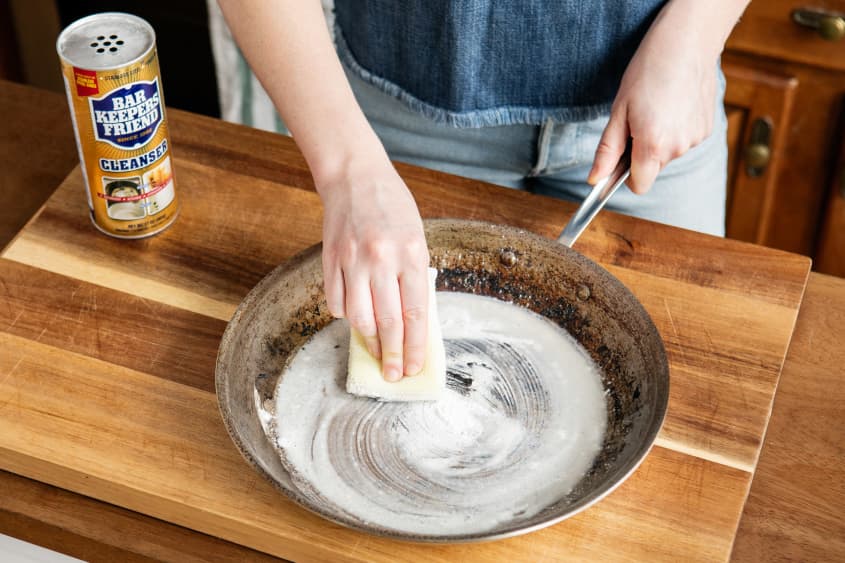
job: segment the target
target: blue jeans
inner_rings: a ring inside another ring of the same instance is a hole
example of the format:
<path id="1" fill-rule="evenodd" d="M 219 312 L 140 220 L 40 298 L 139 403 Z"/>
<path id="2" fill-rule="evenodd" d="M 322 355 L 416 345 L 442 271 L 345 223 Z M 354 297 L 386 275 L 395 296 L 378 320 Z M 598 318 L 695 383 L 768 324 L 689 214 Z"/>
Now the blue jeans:
<path id="1" fill-rule="evenodd" d="M 586 180 L 598 142 L 609 118 L 603 117 L 589 121 L 560 123 L 549 121 L 540 126 L 516 125 L 476 128 L 459 128 L 434 122 L 407 108 L 403 103 L 347 71 L 347 75 L 360 105 L 392 159 L 508 187 L 579 202 L 590 192 Z M 715 115 L 713 132 L 708 138 L 663 169 L 650 192 L 639 197 L 626 188 L 620 189 L 607 204 L 607 208 L 622 213 L 718 236 L 724 236 L 727 171 L 726 119 L 723 105 L 724 79 L 719 72 L 719 87 L 714 106 Z"/>

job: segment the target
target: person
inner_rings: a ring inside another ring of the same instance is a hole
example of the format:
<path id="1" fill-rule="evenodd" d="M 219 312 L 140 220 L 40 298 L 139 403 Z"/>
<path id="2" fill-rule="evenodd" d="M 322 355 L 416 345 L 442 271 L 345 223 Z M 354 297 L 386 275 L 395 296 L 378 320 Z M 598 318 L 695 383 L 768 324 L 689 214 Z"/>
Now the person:
<path id="1" fill-rule="evenodd" d="M 538 193 L 576 200 L 584 198 L 591 184 L 611 173 L 631 139 L 630 190 L 619 190 L 608 208 L 721 236 L 724 232 L 726 180 L 726 122 L 722 101 L 724 78 L 719 67 L 720 51 L 749 0 L 642 0 L 574 2 L 547 2 L 543 0 L 335 0 L 333 41 L 319 0 L 218 0 L 237 43 L 305 157 L 324 207 L 322 260 L 328 309 L 336 317 L 345 317 L 363 335 L 372 354 L 382 360 L 384 377 L 392 382 L 419 372 L 425 359 L 428 255 L 421 218 L 413 197 L 392 164 L 391 158 Z"/>

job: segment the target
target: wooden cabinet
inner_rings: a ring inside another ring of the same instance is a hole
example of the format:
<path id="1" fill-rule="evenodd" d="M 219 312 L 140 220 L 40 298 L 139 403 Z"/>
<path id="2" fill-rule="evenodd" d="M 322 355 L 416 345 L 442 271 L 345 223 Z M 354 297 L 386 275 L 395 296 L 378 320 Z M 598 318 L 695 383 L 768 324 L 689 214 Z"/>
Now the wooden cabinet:
<path id="1" fill-rule="evenodd" d="M 723 58 L 723 66 L 727 80 L 726 103 L 729 119 L 730 164 L 727 236 L 813 256 L 817 270 L 845 277 L 845 194 L 841 188 L 843 163 L 837 164 L 845 131 L 842 115 L 843 99 L 845 95 L 845 0 L 802 2 L 798 0 L 754 0 L 730 37 Z M 768 161 L 761 167 L 761 148 L 752 144 L 768 147 Z M 807 10 L 800 13 L 804 25 L 795 21 L 796 10 Z"/>
<path id="2" fill-rule="evenodd" d="M 816 255 L 816 265 L 819 270 L 845 277 L 845 138 L 843 142 L 839 160 L 835 166 L 827 201 L 826 211 L 818 248 Z"/>
<path id="3" fill-rule="evenodd" d="M 790 123 L 797 81 L 791 77 L 754 69 L 749 65 L 726 61 L 723 66 L 727 81 L 725 101 L 729 127 L 729 149 L 727 237 L 765 245 L 771 224 L 781 170 L 786 162 L 784 151 L 788 128 L 783 125 Z"/>

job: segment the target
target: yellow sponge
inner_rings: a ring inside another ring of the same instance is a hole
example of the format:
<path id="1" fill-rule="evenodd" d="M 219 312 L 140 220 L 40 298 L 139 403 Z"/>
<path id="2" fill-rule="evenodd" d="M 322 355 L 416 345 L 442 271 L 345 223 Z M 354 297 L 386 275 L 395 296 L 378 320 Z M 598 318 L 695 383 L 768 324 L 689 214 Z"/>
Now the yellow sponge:
<path id="1" fill-rule="evenodd" d="M 428 332 L 428 348 L 423 368 L 419 374 L 412 376 L 406 376 L 397 382 L 389 382 L 383 379 L 381 362 L 371 355 L 361 334 L 353 328 L 350 331 L 350 340 L 348 370 L 346 389 L 351 394 L 367 396 L 386 401 L 417 401 L 436 400 L 444 394 L 446 389 L 446 365 L 445 352 L 435 299 L 435 285 L 437 270 L 429 267 Z"/>

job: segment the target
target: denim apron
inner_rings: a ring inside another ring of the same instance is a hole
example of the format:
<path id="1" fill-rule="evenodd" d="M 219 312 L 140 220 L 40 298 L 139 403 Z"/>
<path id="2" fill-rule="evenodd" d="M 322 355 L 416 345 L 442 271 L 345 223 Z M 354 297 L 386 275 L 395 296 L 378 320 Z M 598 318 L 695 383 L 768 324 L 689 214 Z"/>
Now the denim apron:
<path id="1" fill-rule="evenodd" d="M 359 77 L 405 103 L 411 109 L 432 120 L 462 127 L 544 123 L 548 118 L 557 121 L 583 121 L 607 114 L 627 65 L 665 0 L 335 0 L 336 38 L 341 59 Z"/>

